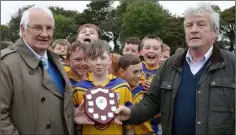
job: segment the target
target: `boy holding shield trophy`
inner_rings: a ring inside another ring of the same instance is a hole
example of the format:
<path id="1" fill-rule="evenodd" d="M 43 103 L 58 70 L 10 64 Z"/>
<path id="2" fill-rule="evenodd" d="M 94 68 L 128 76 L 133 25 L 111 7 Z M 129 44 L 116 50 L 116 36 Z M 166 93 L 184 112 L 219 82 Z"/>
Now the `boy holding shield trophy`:
<path id="1" fill-rule="evenodd" d="M 79 116 L 81 119 L 86 119 L 91 122 L 90 124 L 81 122 L 82 128 L 82 135 L 107 134 L 111 134 L 122 135 L 123 133 L 130 134 L 134 132 L 133 127 L 129 126 L 125 127 L 114 122 L 115 115 L 114 112 L 119 105 L 132 106 L 132 95 L 129 86 L 125 80 L 116 77 L 111 74 L 109 74 L 108 70 L 111 64 L 111 57 L 109 49 L 109 46 L 107 42 L 102 40 L 97 40 L 87 45 L 85 53 L 87 57 L 87 63 L 92 73 L 88 75 L 86 79 L 74 85 L 76 88 L 74 92 L 73 99 L 75 106 L 79 106 L 80 104 L 84 104 L 84 110 L 86 114 Z"/>

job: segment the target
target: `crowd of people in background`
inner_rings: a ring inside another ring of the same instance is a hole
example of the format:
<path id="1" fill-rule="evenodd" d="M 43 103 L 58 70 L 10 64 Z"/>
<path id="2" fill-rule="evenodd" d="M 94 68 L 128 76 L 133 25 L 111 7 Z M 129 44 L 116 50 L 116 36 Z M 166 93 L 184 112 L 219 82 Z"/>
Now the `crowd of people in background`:
<path id="1" fill-rule="evenodd" d="M 234 134 L 235 130 L 235 63 L 234 54 L 217 48 L 214 44 L 219 28 L 219 16 L 207 3 L 195 8 L 190 8 L 186 11 L 184 25 L 188 48 L 179 48 L 175 50 L 175 54 L 171 56 L 171 46 L 164 43 L 161 38 L 156 35 L 146 35 L 142 40 L 135 37 L 128 37 L 122 45 L 122 54 L 112 53 L 107 41 L 101 39 L 102 31 L 98 26 L 89 23 L 79 26 L 76 40 L 70 43 L 67 39 L 57 39 L 52 42 L 54 20 L 51 12 L 47 7 L 35 6 L 23 12 L 20 24 L 20 38 L 14 43 L 1 40 L 1 77 L 2 85 L 0 105 L 1 105 L 1 134 L 73 134 L 82 135 L 107 134 L 145 135 L 218 134 Z M 117 117 L 107 127 L 99 127 L 85 115 L 83 95 L 89 89 L 98 86 L 109 88 L 115 92 L 117 101 L 120 106 L 116 111 Z"/>

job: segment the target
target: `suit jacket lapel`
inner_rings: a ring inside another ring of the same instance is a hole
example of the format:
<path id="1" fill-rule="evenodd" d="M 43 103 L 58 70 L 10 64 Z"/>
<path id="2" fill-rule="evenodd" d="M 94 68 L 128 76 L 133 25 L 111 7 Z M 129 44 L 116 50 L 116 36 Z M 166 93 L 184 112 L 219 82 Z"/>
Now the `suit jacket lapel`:
<path id="1" fill-rule="evenodd" d="M 62 65 L 59 61 L 59 56 L 54 53 L 50 51 L 48 51 L 48 57 L 52 63 L 56 66 L 62 77 L 65 83 L 64 96 L 64 106 L 65 108 L 68 104 L 71 99 L 72 101 L 72 86 L 67 75 L 64 70 L 63 66 Z"/>

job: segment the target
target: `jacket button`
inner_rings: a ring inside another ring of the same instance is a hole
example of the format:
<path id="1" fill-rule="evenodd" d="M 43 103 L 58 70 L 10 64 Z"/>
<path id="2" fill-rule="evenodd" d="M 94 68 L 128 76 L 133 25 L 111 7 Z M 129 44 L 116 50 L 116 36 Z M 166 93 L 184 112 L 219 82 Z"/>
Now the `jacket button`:
<path id="1" fill-rule="evenodd" d="M 50 123 L 49 125 L 48 123 L 46 126 L 47 129 L 50 129 L 51 127 Z"/>
<path id="2" fill-rule="evenodd" d="M 32 71 L 31 69 L 29 72 L 30 75 L 33 75 L 34 73 L 33 69 Z"/>
<path id="3" fill-rule="evenodd" d="M 215 82 L 212 82 L 212 85 L 215 85 Z"/>
<path id="4" fill-rule="evenodd" d="M 199 125 L 202 123 L 199 121 L 196 123 Z"/>
<path id="5" fill-rule="evenodd" d="M 42 103 L 45 102 L 45 97 L 41 98 L 41 101 Z"/>
<path id="6" fill-rule="evenodd" d="M 201 94 L 201 91 L 198 91 L 198 94 Z"/>
<path id="7" fill-rule="evenodd" d="M 235 84 L 233 84 L 233 87 L 235 87 Z"/>

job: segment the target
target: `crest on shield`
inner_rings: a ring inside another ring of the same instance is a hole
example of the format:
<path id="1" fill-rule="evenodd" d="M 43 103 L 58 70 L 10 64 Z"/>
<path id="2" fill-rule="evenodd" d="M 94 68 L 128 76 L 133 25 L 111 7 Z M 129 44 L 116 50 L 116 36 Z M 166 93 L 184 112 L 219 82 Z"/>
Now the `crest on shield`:
<path id="1" fill-rule="evenodd" d="M 114 112 L 115 112 L 118 105 L 116 98 L 116 93 L 109 89 L 104 87 L 102 87 L 98 86 L 100 87 L 95 87 L 91 89 L 88 89 L 86 93 L 82 96 L 84 96 L 85 104 L 85 111 L 88 117 L 95 122 L 95 127 L 102 130 L 102 129 L 106 129 L 109 125 L 110 123 L 115 117 L 116 116 Z"/>

